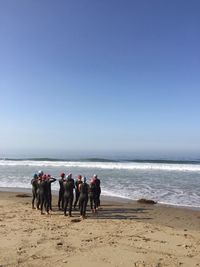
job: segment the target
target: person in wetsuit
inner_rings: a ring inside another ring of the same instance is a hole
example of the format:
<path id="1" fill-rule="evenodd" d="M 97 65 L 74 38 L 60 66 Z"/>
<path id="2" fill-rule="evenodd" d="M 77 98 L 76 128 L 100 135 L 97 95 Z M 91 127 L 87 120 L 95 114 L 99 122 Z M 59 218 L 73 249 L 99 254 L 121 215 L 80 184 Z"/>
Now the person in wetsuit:
<path id="1" fill-rule="evenodd" d="M 38 175 L 36 174 L 34 174 L 32 181 L 31 179 L 32 191 L 32 209 L 36 208 L 35 207 L 35 200 L 37 203 L 37 195 L 38 181 Z"/>
<path id="2" fill-rule="evenodd" d="M 48 207 L 52 212 L 52 195 L 51 188 L 51 184 L 56 181 L 56 179 L 52 177 L 50 177 L 52 176 L 48 174 L 47 177 L 47 201 L 46 205 L 48 205 Z"/>
<path id="3" fill-rule="evenodd" d="M 100 197 L 101 191 L 100 182 L 100 178 L 99 180 L 97 176 L 96 173 L 93 177 L 96 188 L 96 200 L 97 210 L 100 206 Z"/>
<path id="4" fill-rule="evenodd" d="M 97 192 L 95 183 L 94 179 L 91 179 L 89 187 L 89 191 L 90 207 L 92 212 L 95 213 L 96 213 L 97 201 Z"/>
<path id="5" fill-rule="evenodd" d="M 47 203 L 48 203 L 48 196 L 47 191 L 48 193 L 47 177 L 45 173 L 38 182 L 38 189 L 39 189 L 38 193 L 39 197 L 38 198 L 37 209 L 39 209 L 39 204 L 40 206 L 41 214 L 45 214 L 43 212 L 43 207 L 44 205 L 47 215 L 49 212 L 49 207 Z"/>
<path id="6" fill-rule="evenodd" d="M 61 178 L 59 180 L 60 189 L 59 190 L 58 207 L 59 210 L 62 210 L 60 209 L 64 210 L 64 185 L 65 177 L 65 173 L 61 173 L 60 176 Z"/>
<path id="7" fill-rule="evenodd" d="M 72 212 L 73 196 L 73 190 L 75 186 L 74 185 L 74 180 L 72 178 L 72 174 L 69 174 L 67 177 L 66 181 L 64 183 L 64 215 L 67 216 L 67 208 L 69 203 L 69 217 L 73 216 L 72 215 L 71 212 Z"/>
<path id="8" fill-rule="evenodd" d="M 80 206 L 80 214 L 83 219 L 84 219 L 86 215 L 86 211 L 88 200 L 89 185 L 86 182 L 86 177 L 83 177 L 83 182 L 80 184 L 79 185 L 80 196 L 79 200 Z"/>
<path id="9" fill-rule="evenodd" d="M 38 171 L 38 184 L 36 193 L 37 199 L 37 207 L 35 208 L 39 209 L 40 205 L 40 201 L 39 188 L 39 184 L 42 179 L 43 174 L 44 174 L 42 170 Z"/>
<path id="10" fill-rule="evenodd" d="M 75 197 L 74 208 L 75 211 L 76 207 L 76 206 L 78 202 L 80 195 L 79 186 L 82 182 L 82 177 L 83 176 L 79 175 L 78 174 L 77 179 L 75 183 Z M 79 204 L 79 211 L 80 209 L 80 202 Z"/>

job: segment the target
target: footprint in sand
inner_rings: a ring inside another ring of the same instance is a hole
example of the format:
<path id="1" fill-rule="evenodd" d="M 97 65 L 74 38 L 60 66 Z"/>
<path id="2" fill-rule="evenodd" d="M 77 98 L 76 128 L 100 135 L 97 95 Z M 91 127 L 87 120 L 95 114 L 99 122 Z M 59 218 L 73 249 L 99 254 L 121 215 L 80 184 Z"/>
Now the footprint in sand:
<path id="1" fill-rule="evenodd" d="M 38 259 L 41 258 L 37 255 L 34 254 L 30 257 L 34 259 Z"/>
<path id="2" fill-rule="evenodd" d="M 145 267 L 146 266 L 144 262 L 137 262 L 133 264 L 135 265 L 133 266 L 138 267 Z"/>
<path id="3" fill-rule="evenodd" d="M 71 219 L 72 224 L 73 223 L 76 223 L 81 222 L 81 219 Z"/>
<path id="4" fill-rule="evenodd" d="M 62 241 L 58 241 L 60 242 L 57 242 L 57 246 L 63 246 L 63 242 Z"/>

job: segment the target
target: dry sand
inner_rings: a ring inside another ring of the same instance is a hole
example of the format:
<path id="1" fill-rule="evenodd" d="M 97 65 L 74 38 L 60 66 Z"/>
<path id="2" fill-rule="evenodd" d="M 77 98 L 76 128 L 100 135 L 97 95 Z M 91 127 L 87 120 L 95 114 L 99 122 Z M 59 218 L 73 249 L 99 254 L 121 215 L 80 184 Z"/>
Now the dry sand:
<path id="1" fill-rule="evenodd" d="M 99 266 L 111 266 L 115 267 L 122 266 L 144 267 L 145 266 L 159 267 L 168 266 L 183 266 L 187 267 L 200 266 L 200 211 L 180 208 L 176 208 L 158 205 L 154 206 L 150 205 L 142 205 L 135 202 L 120 202 L 104 200 L 102 208 L 97 216 L 94 216 L 88 211 L 88 218 L 84 220 L 80 220 L 78 212 L 75 211 L 72 218 L 64 217 L 62 212 L 58 211 L 55 204 L 54 210 L 51 215 L 40 215 L 39 211 L 31 209 L 31 197 L 23 198 L 16 197 L 16 193 L 0 192 L 0 266 L 22 266 L 27 267 L 36 266 L 40 267 L 45 266 L 86 266 L 90 267 Z M 53 203 L 56 204 L 55 197 Z"/>

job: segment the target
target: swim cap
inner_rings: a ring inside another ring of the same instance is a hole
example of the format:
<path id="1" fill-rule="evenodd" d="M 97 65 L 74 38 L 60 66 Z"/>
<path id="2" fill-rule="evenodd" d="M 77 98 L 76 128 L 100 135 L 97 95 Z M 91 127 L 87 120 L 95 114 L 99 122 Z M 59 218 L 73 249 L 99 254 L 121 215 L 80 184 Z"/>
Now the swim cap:
<path id="1" fill-rule="evenodd" d="M 33 178 L 37 178 L 39 176 L 35 173 L 33 176 Z"/>
<path id="2" fill-rule="evenodd" d="M 97 175 L 95 173 L 93 176 L 94 179 L 97 179 Z"/>
<path id="3" fill-rule="evenodd" d="M 65 176 L 65 173 L 61 173 L 60 176 L 62 178 L 66 177 Z"/>
<path id="4" fill-rule="evenodd" d="M 70 178 L 72 178 L 72 173 L 69 173 L 68 176 Z"/>

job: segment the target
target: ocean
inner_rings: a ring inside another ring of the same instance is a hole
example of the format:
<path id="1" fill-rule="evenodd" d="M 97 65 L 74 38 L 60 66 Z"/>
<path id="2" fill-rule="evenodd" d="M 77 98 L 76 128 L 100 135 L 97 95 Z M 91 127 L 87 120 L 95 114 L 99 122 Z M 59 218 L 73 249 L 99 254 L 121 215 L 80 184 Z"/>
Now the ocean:
<path id="1" fill-rule="evenodd" d="M 88 180 L 96 173 L 101 181 L 102 195 L 136 200 L 142 198 L 152 199 L 160 203 L 172 205 L 200 208 L 200 160 L 192 161 L 158 160 L 118 160 L 96 159 L 76 160 L 50 159 L 46 158 L 28 159 L 10 159 L 0 159 L 0 188 L 31 188 L 30 182 L 34 173 L 37 173 L 40 169 L 58 179 L 61 172 L 72 173 L 74 179 L 79 174 L 86 176 Z M 58 181 L 51 186 L 53 190 L 58 191 L 59 187 Z"/>

